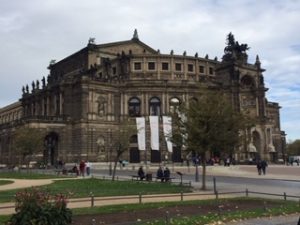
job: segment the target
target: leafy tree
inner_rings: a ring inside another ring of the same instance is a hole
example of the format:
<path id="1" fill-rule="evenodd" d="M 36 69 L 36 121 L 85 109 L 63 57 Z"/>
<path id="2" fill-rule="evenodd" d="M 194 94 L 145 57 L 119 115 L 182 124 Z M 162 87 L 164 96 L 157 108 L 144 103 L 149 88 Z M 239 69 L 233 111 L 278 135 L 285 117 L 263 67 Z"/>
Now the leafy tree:
<path id="1" fill-rule="evenodd" d="M 300 139 L 298 139 L 294 141 L 287 144 L 287 154 L 291 156 L 292 155 L 300 155 Z"/>
<path id="2" fill-rule="evenodd" d="M 37 153 L 41 152 L 43 148 L 43 143 L 44 133 L 39 130 L 39 129 L 27 127 L 20 127 L 16 129 L 14 137 L 14 147 L 21 160 L 21 163 L 26 163 L 27 167 L 29 167 L 29 164 L 32 156 Z"/>
<path id="3" fill-rule="evenodd" d="M 112 139 L 113 147 L 115 151 L 114 165 L 112 173 L 112 180 L 116 179 L 115 178 L 116 168 L 121 156 L 125 152 L 129 149 L 130 141 L 130 137 L 133 135 L 137 134 L 137 131 L 136 126 L 133 122 L 123 120 L 115 131 Z"/>
<path id="4" fill-rule="evenodd" d="M 191 101 L 188 106 L 183 104 L 180 108 L 179 113 L 173 115 L 173 120 L 175 124 L 174 134 L 171 139 L 174 144 L 181 147 L 183 142 L 187 149 L 192 151 L 201 157 L 202 173 L 202 189 L 206 189 L 206 155 L 215 149 L 222 149 L 222 152 L 233 153 L 235 147 L 239 145 L 242 138 L 241 131 L 245 129 L 249 122 L 246 117 L 234 110 L 231 103 L 223 94 L 216 91 L 212 92 L 207 90 L 203 90 L 197 101 Z M 199 181 L 198 172 L 198 165 L 196 165 L 196 181 Z"/>

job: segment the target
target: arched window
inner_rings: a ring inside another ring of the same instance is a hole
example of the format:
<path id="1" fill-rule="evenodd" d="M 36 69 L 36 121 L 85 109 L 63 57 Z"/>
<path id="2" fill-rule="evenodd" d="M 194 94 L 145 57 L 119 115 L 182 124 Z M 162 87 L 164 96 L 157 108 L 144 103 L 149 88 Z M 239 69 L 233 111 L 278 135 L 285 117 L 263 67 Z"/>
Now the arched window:
<path id="1" fill-rule="evenodd" d="M 134 97 L 130 99 L 128 103 L 128 112 L 129 116 L 133 117 L 140 116 L 140 100 L 138 98 Z"/>
<path id="2" fill-rule="evenodd" d="M 174 97 L 175 98 L 171 98 L 169 104 L 169 112 L 172 113 L 178 112 L 180 103 L 179 99 Z"/>
<path id="3" fill-rule="evenodd" d="M 242 77 L 241 82 L 242 87 L 246 88 L 250 88 L 255 86 L 254 81 L 252 77 L 248 75 L 246 75 Z"/>
<path id="4" fill-rule="evenodd" d="M 132 135 L 130 138 L 130 142 L 131 144 L 135 144 L 138 143 L 137 135 Z"/>
<path id="5" fill-rule="evenodd" d="M 161 104 L 160 99 L 156 97 L 152 97 L 149 102 L 149 115 L 154 116 L 159 116 L 160 114 L 160 110 Z"/>

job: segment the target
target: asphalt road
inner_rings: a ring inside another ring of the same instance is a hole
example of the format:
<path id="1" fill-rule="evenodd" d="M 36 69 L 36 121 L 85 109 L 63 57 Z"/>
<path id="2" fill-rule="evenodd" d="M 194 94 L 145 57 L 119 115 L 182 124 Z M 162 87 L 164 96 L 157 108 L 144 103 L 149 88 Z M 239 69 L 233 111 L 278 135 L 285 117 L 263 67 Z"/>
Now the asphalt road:
<path id="1" fill-rule="evenodd" d="M 300 199 L 300 181 L 296 181 L 283 179 L 271 179 L 267 177 L 260 176 L 257 178 L 237 177 L 235 176 L 233 177 L 229 175 L 223 176 L 214 176 L 206 175 L 206 185 L 208 189 L 213 190 L 213 177 L 215 177 L 217 190 L 220 192 L 233 191 L 244 191 L 247 189 L 250 191 L 261 192 L 270 194 L 279 194 L 283 195 L 285 191 L 287 195 L 299 196 Z M 186 182 L 191 181 L 194 187 L 201 187 L 201 174 L 199 174 L 200 182 L 195 182 L 195 174 L 185 174 L 182 179 Z M 136 174 L 136 171 L 124 170 L 117 170 L 116 176 L 129 176 Z M 108 170 L 93 170 L 93 174 L 95 175 L 104 176 L 102 175 L 108 176 Z M 180 177 L 176 173 L 172 173 L 171 177 L 172 176 L 178 178 L 178 182 Z"/>

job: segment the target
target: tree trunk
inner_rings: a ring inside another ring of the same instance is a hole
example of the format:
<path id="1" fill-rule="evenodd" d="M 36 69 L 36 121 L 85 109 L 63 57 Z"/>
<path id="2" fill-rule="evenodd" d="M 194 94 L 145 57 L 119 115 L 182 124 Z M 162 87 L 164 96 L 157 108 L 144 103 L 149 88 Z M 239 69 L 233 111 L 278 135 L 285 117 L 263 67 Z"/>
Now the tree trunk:
<path id="1" fill-rule="evenodd" d="M 115 179 L 115 177 L 117 165 L 118 161 L 119 163 L 120 156 L 123 154 L 121 153 L 117 153 L 114 163 L 112 174 L 112 181 L 116 180 Z"/>
<path id="2" fill-rule="evenodd" d="M 114 162 L 114 164 L 112 174 L 112 181 L 116 180 L 115 179 L 116 169 L 118 161 L 118 160 L 117 158 Z"/>
<path id="3" fill-rule="evenodd" d="M 195 182 L 199 182 L 199 167 L 198 163 L 196 163 L 195 168 L 196 172 L 195 170 Z"/>
<path id="4" fill-rule="evenodd" d="M 201 188 L 202 190 L 206 190 L 206 164 L 205 153 L 204 156 L 202 158 L 202 188 Z"/>

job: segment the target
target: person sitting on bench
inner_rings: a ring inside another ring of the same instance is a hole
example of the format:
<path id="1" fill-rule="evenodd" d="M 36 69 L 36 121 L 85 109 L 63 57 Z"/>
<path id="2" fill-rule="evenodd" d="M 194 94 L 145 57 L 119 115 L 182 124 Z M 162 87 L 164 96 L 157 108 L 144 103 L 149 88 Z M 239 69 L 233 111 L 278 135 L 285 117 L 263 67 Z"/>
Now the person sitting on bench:
<path id="1" fill-rule="evenodd" d="M 138 175 L 141 181 L 142 180 L 145 178 L 145 174 L 143 170 L 143 167 L 141 166 L 138 171 Z"/>
<path id="2" fill-rule="evenodd" d="M 169 171 L 168 167 L 166 167 L 163 173 L 164 177 L 166 182 L 170 181 L 170 169 Z"/>
<path id="3" fill-rule="evenodd" d="M 160 166 L 157 171 L 156 178 L 161 180 L 162 183 L 164 180 L 164 174 L 161 166 Z"/>

